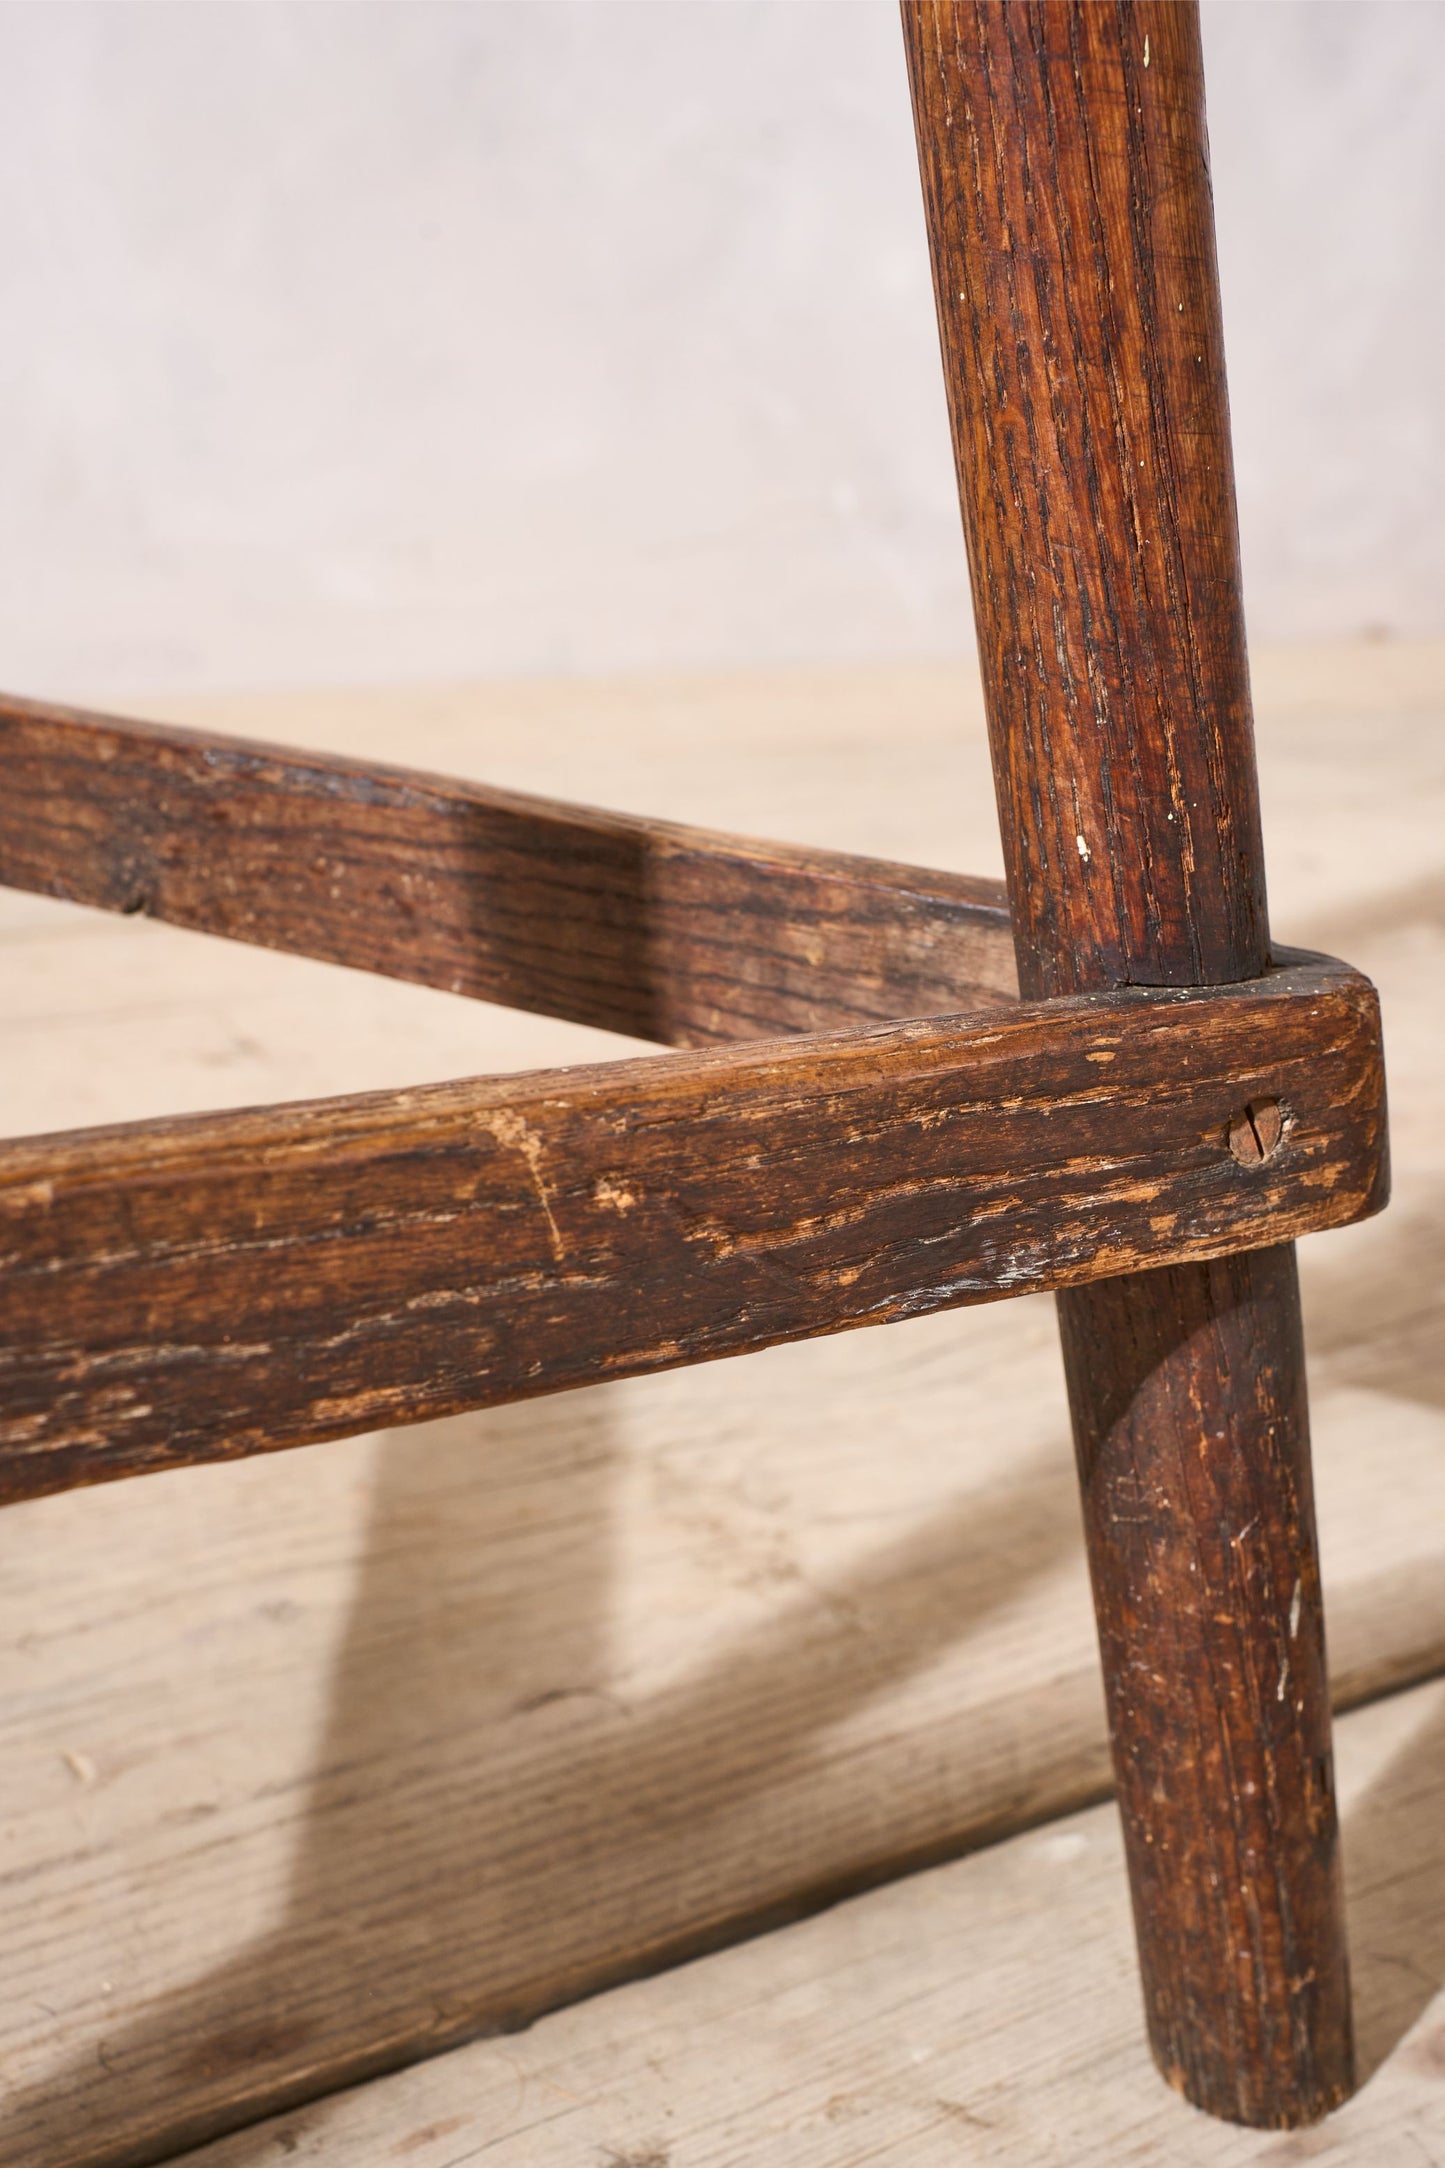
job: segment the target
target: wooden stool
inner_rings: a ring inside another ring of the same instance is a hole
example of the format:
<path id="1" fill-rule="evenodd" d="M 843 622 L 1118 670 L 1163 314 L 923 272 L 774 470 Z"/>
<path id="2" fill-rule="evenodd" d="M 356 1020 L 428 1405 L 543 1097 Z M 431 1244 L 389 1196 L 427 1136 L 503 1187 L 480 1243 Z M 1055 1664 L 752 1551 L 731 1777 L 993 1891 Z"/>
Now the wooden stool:
<path id="1" fill-rule="evenodd" d="M 1329 959 L 1271 951 L 1266 921 L 1196 18 L 1183 0 L 906 0 L 904 18 L 1009 887 L 596 812 L 395 770 L 10 701 L 1 706 L 0 878 L 12 885 L 352 965 L 702 1051 L 24 1140 L 0 1149 L 0 1495 L 6 1499 L 347 1434 L 1038 1288 L 1057 1288 L 1151 2040 L 1168 2080 L 1210 2111 L 1261 2126 L 1308 2122 L 1351 2090 L 1350 2023 L 1293 1237 L 1373 1212 L 1385 1199 L 1384 1101 L 1377 1007 L 1368 981 Z"/>

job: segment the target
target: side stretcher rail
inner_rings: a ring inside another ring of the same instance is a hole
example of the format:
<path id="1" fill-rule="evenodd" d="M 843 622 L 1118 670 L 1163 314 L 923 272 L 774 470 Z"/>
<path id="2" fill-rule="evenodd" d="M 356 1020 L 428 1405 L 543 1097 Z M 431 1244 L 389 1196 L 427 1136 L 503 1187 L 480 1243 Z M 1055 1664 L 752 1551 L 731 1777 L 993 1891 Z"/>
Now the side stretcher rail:
<path id="1" fill-rule="evenodd" d="M 380 765 L 0 698 L 0 883 L 285 950 L 676 1046 L 835 1029 L 994 1004 L 1018 992 L 1010 922 L 1002 884 L 620 815 Z"/>
<path id="2" fill-rule="evenodd" d="M 963 1304 L 1269 1245 L 1366 1215 L 1384 1202 L 1384 1108 L 1377 1001 L 1367 980 L 1328 959 L 1297 957 L 1258 980 L 1223 989 L 1126 990 L 837 1034 L 33 1138 L 0 1145 L 0 1499 L 342 1435 Z"/>

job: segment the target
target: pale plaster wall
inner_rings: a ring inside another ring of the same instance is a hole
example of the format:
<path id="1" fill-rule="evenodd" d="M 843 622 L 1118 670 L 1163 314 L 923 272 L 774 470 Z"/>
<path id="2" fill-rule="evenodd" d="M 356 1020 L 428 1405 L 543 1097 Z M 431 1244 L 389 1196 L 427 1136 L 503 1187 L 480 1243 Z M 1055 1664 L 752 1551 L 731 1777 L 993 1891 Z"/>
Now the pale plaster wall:
<path id="1" fill-rule="evenodd" d="M 0 471 L 0 684 L 80 698 L 155 688 L 928 655 L 966 646 L 968 613 L 899 36 L 891 0 L 7 0 L 0 8 Z M 1431 0 L 1205 0 L 1212 129 L 1250 607 L 1257 634 L 1445 633 L 1445 386 L 1440 234 L 1445 224 L 1445 8 Z"/>

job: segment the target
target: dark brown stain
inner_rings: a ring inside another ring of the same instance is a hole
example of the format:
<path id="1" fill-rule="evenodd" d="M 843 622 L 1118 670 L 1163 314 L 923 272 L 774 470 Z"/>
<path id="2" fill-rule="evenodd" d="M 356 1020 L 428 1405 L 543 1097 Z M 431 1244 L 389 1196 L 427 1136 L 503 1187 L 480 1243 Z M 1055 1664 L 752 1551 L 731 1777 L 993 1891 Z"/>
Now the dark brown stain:
<path id="1" fill-rule="evenodd" d="M 1245 983 L 1270 959 L 1196 6 L 1178 0 L 904 0 L 903 17 L 1021 988 L 1027 999 L 1109 986 Z M 1061 1290 L 1059 1304 L 1151 2040 L 1166 2079 L 1212 2113 L 1268 2128 L 1311 2122 L 1350 2093 L 1353 2059 L 1294 1252 L 1265 1246 L 1222 1263 L 1186 1263 Z M 1279 1090 L 1237 1101 L 1221 1139 L 1249 1179 L 1261 1179 L 1291 1148 Z"/>
<path id="2" fill-rule="evenodd" d="M 1384 1197 L 1378 1007 L 1368 981 L 1323 959 L 1300 959 L 1247 985 L 1219 992 L 1127 989 L 871 1030 L 76 1133 L 0 1146 L 0 1497 L 16 1498 L 117 1476 L 278 1448 L 722 1356 L 798 1338 L 1282 1239 L 1369 1213 Z M 1287 1095 L 1296 1119 L 1268 1165 L 1241 1167 L 1224 1142 L 1230 1109 Z"/>
<path id="3" fill-rule="evenodd" d="M 1378 1024 L 1369 987 L 1341 967 L 1297 962 L 1271 976 L 1196 10 L 1182 0 L 905 0 L 904 19 L 1008 876 L 1009 919 L 994 885 L 720 837 L 382 769 L 12 702 L 1 704 L 0 880 L 684 1045 L 849 1026 L 848 1037 L 603 1069 L 36 1141 L 4 1151 L 7 1494 L 333 1435 L 1042 1286 L 1057 1287 L 1151 2040 L 1167 2080 L 1210 2111 L 1269 2128 L 1308 2123 L 1351 2090 L 1353 2070 L 1293 1234 L 1376 1209 L 1386 1184 Z M 234 2028 L 230 2016 L 178 2069 L 207 2083 L 300 2056 L 310 2029 L 277 2022 Z M 610 2156 L 622 2168 L 666 2168 L 657 2147 Z M 985 1016 L 900 1026 L 894 1017 L 985 1008 Z"/>
<path id="4" fill-rule="evenodd" d="M 338 963 L 672 1045 L 696 1045 L 852 1026 L 1010 1000 L 1017 988 L 1007 908 L 1000 883 L 631 817 L 407 770 L 10 699 L 0 699 L 0 883 Z"/>

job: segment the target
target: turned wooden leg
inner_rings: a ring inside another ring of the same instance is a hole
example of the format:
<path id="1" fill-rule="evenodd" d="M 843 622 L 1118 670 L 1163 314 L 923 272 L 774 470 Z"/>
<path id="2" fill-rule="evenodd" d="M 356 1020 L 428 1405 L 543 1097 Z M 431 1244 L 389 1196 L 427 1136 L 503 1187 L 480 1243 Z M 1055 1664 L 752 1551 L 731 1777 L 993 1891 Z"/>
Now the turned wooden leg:
<path id="1" fill-rule="evenodd" d="M 1269 955 L 1196 11 L 1182 0 L 904 0 L 904 21 L 1021 983 L 1036 998 L 1128 985 L 1224 984 L 1258 976 Z M 1318 2118 L 1352 2089 L 1352 2050 L 1294 1252 L 1288 1247 L 1101 1282 L 1060 1296 L 1060 1311 L 1151 2039 L 1165 2076 L 1204 2109 L 1250 2124 L 1285 2127 Z M 1280 1115 L 1271 1107 L 1253 1130 L 1240 1109 L 1238 1135 L 1267 1155 Z"/>
<path id="2" fill-rule="evenodd" d="M 1152 2050 L 1168 2080 L 1203 2108 L 1244 2123 L 1270 2125 L 1315 2120 L 1350 2091 L 1351 2034 L 1330 1750 L 1330 1728 L 1294 1249 L 1288 1245 L 1192 1267 L 1168 1268 L 1065 1292 L 1058 1298 L 1110 1720 Z"/>

